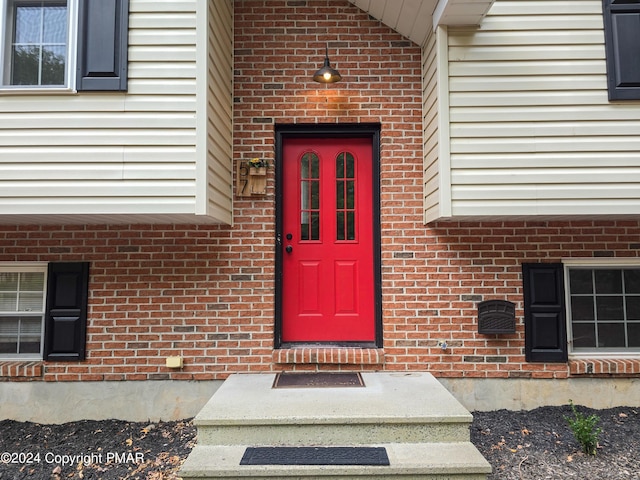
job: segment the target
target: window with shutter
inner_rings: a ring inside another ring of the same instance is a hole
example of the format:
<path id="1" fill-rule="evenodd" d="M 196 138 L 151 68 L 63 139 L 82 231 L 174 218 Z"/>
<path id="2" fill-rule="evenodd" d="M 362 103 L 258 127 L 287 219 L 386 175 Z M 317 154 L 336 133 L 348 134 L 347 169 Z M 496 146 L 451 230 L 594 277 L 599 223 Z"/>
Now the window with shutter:
<path id="1" fill-rule="evenodd" d="M 566 362 L 568 358 L 568 351 L 566 329 L 563 272 L 562 264 L 541 264 L 523 264 L 524 313 L 525 323 L 525 357 L 528 362 Z"/>
<path id="2" fill-rule="evenodd" d="M 2 71 L 0 88 L 5 91 L 43 90 L 74 91 L 126 91 L 127 84 L 128 0 L 0 0 L 0 18 L 3 34 L 0 38 L 0 67 Z"/>
<path id="3" fill-rule="evenodd" d="M 603 12 L 607 71 L 608 91 L 610 100 L 640 99 L 640 2 L 627 0 L 603 0 Z"/>

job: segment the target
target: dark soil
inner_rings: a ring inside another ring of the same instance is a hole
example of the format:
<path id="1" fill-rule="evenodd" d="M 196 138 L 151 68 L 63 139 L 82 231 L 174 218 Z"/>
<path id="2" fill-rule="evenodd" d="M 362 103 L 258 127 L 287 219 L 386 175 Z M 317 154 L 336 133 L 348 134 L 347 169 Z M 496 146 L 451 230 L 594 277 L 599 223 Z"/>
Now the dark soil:
<path id="1" fill-rule="evenodd" d="M 109 480 L 130 479 L 161 480 L 178 479 L 177 471 L 195 444 L 196 431 L 191 421 L 149 423 L 135 423 L 114 420 L 73 422 L 59 425 L 46 425 L 5 420 L 0 422 L 0 480 L 34 479 L 51 480 L 77 479 L 92 480 Z"/>
<path id="2" fill-rule="evenodd" d="M 180 466 L 195 444 L 196 432 L 191 421 L 134 423 L 114 420 L 73 422 L 60 425 L 46 425 L 5 420 L 0 422 L 0 452 L 9 452 L 9 457 L 2 457 L 0 463 L 0 480 L 16 479 L 71 480 L 87 479 L 118 480 L 122 479 L 177 480 Z M 549 479 L 610 480 L 640 480 L 640 408 L 623 407 L 596 411 L 578 407 L 580 413 L 599 415 L 602 431 L 596 456 L 583 454 L 564 417 L 572 415 L 570 406 L 546 407 L 524 412 L 505 411 L 475 412 L 471 432 L 471 440 L 494 468 L 487 480 L 540 480 Z"/>
<path id="3" fill-rule="evenodd" d="M 574 418 L 570 406 L 557 407 L 543 407 L 531 411 L 515 412 L 502 410 L 491 412 L 475 412 L 471 432 L 471 440 L 492 465 L 493 473 L 487 479 L 516 480 L 570 479 L 589 480 L 640 480 L 640 408 L 623 407 L 596 411 L 582 407 L 577 407 L 578 412 L 586 416 L 594 414 L 601 418 L 597 426 L 603 429 L 599 437 L 597 453 L 593 456 L 582 453 L 580 444 L 576 441 L 565 417 Z"/>

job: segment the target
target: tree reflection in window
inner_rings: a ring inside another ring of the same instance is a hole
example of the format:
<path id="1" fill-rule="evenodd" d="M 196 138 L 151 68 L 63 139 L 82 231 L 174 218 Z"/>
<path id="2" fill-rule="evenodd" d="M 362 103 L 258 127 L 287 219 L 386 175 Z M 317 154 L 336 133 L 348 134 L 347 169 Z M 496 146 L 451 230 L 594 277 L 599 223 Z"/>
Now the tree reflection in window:
<path id="1" fill-rule="evenodd" d="M 14 7 L 15 12 L 11 50 L 11 85 L 64 85 L 67 48 L 67 8 L 66 1 L 50 1 L 46 2 L 15 2 Z"/>

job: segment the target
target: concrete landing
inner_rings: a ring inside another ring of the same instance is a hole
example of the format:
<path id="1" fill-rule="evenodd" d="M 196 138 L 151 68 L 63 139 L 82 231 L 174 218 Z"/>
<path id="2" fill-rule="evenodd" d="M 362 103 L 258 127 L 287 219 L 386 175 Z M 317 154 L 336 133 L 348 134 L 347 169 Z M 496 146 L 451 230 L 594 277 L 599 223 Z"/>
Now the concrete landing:
<path id="1" fill-rule="evenodd" d="M 429 373 L 368 373 L 361 373 L 366 387 L 281 388 L 271 389 L 276 374 L 239 374 L 230 376 L 196 417 L 196 425 L 205 425 L 213 423 L 244 423 L 248 421 L 255 423 L 300 423 L 371 422 L 376 423 L 383 419 L 389 422 L 399 421 L 424 422 L 472 422 L 471 414 Z"/>

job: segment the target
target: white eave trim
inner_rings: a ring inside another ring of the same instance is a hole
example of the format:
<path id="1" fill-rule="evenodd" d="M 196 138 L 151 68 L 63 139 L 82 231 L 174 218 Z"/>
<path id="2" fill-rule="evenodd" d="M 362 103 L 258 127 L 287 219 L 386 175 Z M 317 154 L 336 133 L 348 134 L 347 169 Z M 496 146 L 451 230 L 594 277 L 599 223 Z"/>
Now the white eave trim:
<path id="1" fill-rule="evenodd" d="M 430 28 L 435 32 L 438 26 L 455 26 L 478 25 L 496 0 L 348 0 L 354 5 L 420 46 L 429 38 Z"/>
<path id="2" fill-rule="evenodd" d="M 495 0 L 439 0 L 433 14 L 433 27 L 434 31 L 441 25 L 478 25 L 487 13 L 493 4 Z"/>

